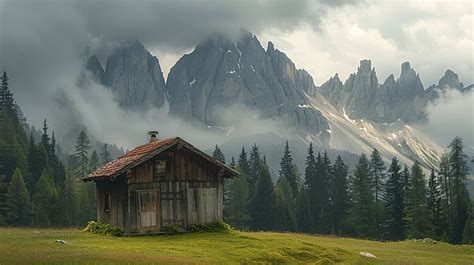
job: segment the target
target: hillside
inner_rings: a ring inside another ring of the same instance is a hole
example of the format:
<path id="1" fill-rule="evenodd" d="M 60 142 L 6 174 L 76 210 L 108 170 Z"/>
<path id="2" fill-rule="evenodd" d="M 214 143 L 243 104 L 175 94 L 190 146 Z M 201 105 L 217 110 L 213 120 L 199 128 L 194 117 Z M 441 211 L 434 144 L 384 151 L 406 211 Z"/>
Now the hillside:
<path id="1" fill-rule="evenodd" d="M 101 236 L 83 233 L 76 229 L 32 229 L 0 228 L 0 264 L 19 264 L 44 263 L 61 264 L 73 262 L 77 264 L 96 263 L 104 264 L 125 263 L 150 264 L 150 263 L 173 264 L 193 263 L 200 264 L 277 263 L 301 263 L 390 264 L 469 264 L 474 258 L 474 246 L 456 246 L 443 243 L 428 243 L 408 241 L 387 243 L 334 237 L 311 236 L 302 234 L 233 232 L 223 233 L 200 233 L 160 236 L 122 237 Z M 365 251 L 375 254 L 379 259 L 371 259 L 359 256 L 359 251 Z M 59 239 L 66 240 L 66 244 L 55 243 Z"/>

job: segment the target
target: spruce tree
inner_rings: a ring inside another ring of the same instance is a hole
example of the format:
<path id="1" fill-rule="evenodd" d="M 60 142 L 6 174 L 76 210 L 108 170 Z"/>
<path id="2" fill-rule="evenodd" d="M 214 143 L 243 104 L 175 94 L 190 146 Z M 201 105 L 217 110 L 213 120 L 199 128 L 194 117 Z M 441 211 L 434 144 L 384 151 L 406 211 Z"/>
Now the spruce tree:
<path id="1" fill-rule="evenodd" d="M 76 180 L 70 176 L 66 178 L 64 189 L 60 190 L 59 199 L 59 203 L 58 207 L 61 214 L 59 224 L 66 226 L 73 226 L 78 225 L 78 197 L 76 184 Z"/>
<path id="2" fill-rule="evenodd" d="M 56 220 L 54 217 L 59 213 L 56 212 L 57 208 L 58 198 L 58 193 L 53 181 L 53 172 L 51 168 L 46 168 L 37 183 L 36 186 L 34 195 L 32 197 L 33 205 L 33 209 L 34 225 L 42 227 L 47 227 L 55 224 Z"/>
<path id="3" fill-rule="evenodd" d="M 234 156 L 232 156 L 231 159 L 231 163 L 228 165 L 232 168 L 235 168 L 236 166 L 236 164 Z"/>
<path id="4" fill-rule="evenodd" d="M 406 203 L 405 210 L 406 236 L 409 238 L 413 238 L 417 239 L 431 236 L 432 226 L 430 220 L 430 215 L 427 203 L 427 194 L 426 185 L 422 169 L 418 161 L 415 161 L 412 167 L 411 172 L 410 185 L 405 199 Z"/>
<path id="5" fill-rule="evenodd" d="M 82 183 L 78 183 L 78 199 L 77 197 L 78 203 L 78 212 L 77 210 L 78 218 L 78 225 L 82 226 L 86 225 L 88 221 L 96 220 L 96 202 L 95 183 L 88 182 L 86 183 L 80 182 Z"/>
<path id="6" fill-rule="evenodd" d="M 104 165 L 111 161 L 110 151 L 109 153 L 108 149 L 108 145 L 109 144 L 105 143 L 102 145 L 102 149 L 100 154 L 101 164 L 102 165 Z"/>
<path id="7" fill-rule="evenodd" d="M 347 214 L 349 206 L 348 181 L 348 171 L 347 167 L 340 156 L 338 156 L 332 168 L 332 179 L 330 187 L 330 191 L 332 203 L 331 210 L 331 222 L 333 229 L 337 234 L 341 234 L 343 229 L 343 224 Z"/>
<path id="8" fill-rule="evenodd" d="M 385 206 L 384 208 L 385 212 L 385 223 L 384 228 L 385 233 L 384 237 L 389 240 L 403 240 L 405 236 L 404 227 L 404 223 L 403 219 L 404 215 L 404 195 L 403 184 L 404 180 L 400 171 L 401 167 L 396 157 L 394 157 L 390 165 L 388 172 L 388 178 L 387 182 L 385 186 L 385 190 L 383 198 Z"/>
<path id="9" fill-rule="evenodd" d="M 296 196 L 299 187 L 301 182 L 299 174 L 297 170 L 296 164 L 294 163 L 292 155 L 290 150 L 289 149 L 288 141 L 285 142 L 284 152 L 282 158 L 281 158 L 279 175 L 280 179 L 284 177 L 290 186 L 292 190 L 292 193 Z"/>
<path id="10" fill-rule="evenodd" d="M 474 244 L 474 202 L 472 202 L 471 205 L 471 209 L 469 213 L 469 216 L 466 222 L 463 233 L 463 243 L 466 244 Z"/>
<path id="11" fill-rule="evenodd" d="M 21 173 L 19 169 L 16 169 L 12 177 L 8 188 L 7 199 L 7 220 L 9 225 L 16 226 L 26 226 L 30 224 L 31 210 L 31 206 L 29 194 L 25 183 Z"/>
<path id="12" fill-rule="evenodd" d="M 302 186 L 297 196 L 296 203 L 296 217 L 297 231 L 305 233 L 314 233 L 314 224 L 313 217 L 311 213 L 311 210 L 307 188 Z"/>
<path id="13" fill-rule="evenodd" d="M 436 239 L 440 238 L 442 232 L 441 211 L 441 195 L 438 183 L 438 179 L 433 168 L 432 167 L 430 176 L 428 182 L 428 202 L 427 202 L 430 213 L 430 218 L 432 225 L 433 229 L 432 234 Z"/>
<path id="14" fill-rule="evenodd" d="M 310 143 L 307 153 L 306 161 L 305 176 L 305 186 L 307 187 L 307 191 L 310 208 L 310 211 L 312 215 L 313 224 L 313 228 L 316 230 L 317 223 L 316 222 L 319 218 L 319 214 L 321 210 L 321 195 L 319 192 L 320 184 L 318 180 L 317 174 L 316 161 L 315 157 L 312 143 Z"/>
<path id="15" fill-rule="evenodd" d="M 441 201 L 441 208 L 442 218 L 440 219 L 442 231 L 440 231 L 441 239 L 447 241 L 449 233 L 450 225 L 452 223 L 452 219 L 453 213 L 452 215 L 451 184 L 452 183 L 451 176 L 449 170 L 449 160 L 447 154 L 443 154 L 440 159 L 440 163 L 438 175 L 438 181 L 440 189 Z"/>
<path id="16" fill-rule="evenodd" d="M 329 159 L 326 150 L 322 157 L 319 152 L 316 158 L 316 192 L 319 193 L 319 199 L 320 201 L 319 206 L 320 208 L 318 213 L 317 211 L 317 216 L 314 217 L 316 231 L 323 234 L 327 234 L 331 232 L 331 225 L 330 216 L 332 207 L 331 202 L 330 186 L 331 180 L 331 163 Z"/>
<path id="17" fill-rule="evenodd" d="M 16 168 L 20 169 L 21 172 L 26 172 L 26 152 L 28 148 L 28 140 L 24 130 L 23 125 L 18 114 L 17 109 L 19 109 L 16 105 L 12 94 L 9 87 L 7 72 L 3 72 L 3 74 L 0 78 L 1 79 L 0 94 L 0 175 L 4 175 L 8 183 Z"/>
<path id="18" fill-rule="evenodd" d="M 403 185 L 404 194 L 407 193 L 410 185 L 410 179 L 411 175 L 408 167 L 405 163 L 404 168 L 402 173 L 402 177 Z"/>
<path id="19" fill-rule="evenodd" d="M 212 156 L 213 158 L 225 164 L 225 158 L 222 152 L 216 143 L 213 153 L 212 152 Z"/>
<path id="20" fill-rule="evenodd" d="M 48 129 L 47 120 L 45 119 L 43 123 L 43 132 L 41 138 L 41 143 L 47 151 L 50 147 L 50 142 L 51 140 L 48 133 Z M 49 152 L 48 153 L 49 155 Z"/>
<path id="21" fill-rule="evenodd" d="M 89 160 L 88 153 L 89 149 L 91 148 L 89 139 L 85 131 L 83 131 L 85 130 L 81 131 L 76 141 L 75 150 L 75 156 L 78 160 L 79 161 L 78 172 L 78 176 L 82 178 L 86 177 L 85 176 L 88 171 L 88 164 Z"/>
<path id="22" fill-rule="evenodd" d="M 379 239 L 381 238 L 382 222 L 383 208 L 383 204 L 382 199 L 384 187 L 385 173 L 385 165 L 382 159 L 378 150 L 374 149 L 371 155 L 370 162 L 370 177 L 372 182 L 374 194 L 374 200 L 375 198 L 374 204 L 375 226 L 376 238 Z"/>
<path id="23" fill-rule="evenodd" d="M 251 198 L 254 196 L 258 180 L 259 175 L 262 168 L 262 159 L 261 159 L 259 150 L 256 144 L 255 143 L 250 154 L 249 163 L 248 180 L 250 196 Z"/>
<path id="24" fill-rule="evenodd" d="M 274 211 L 275 200 L 275 196 L 274 189 L 271 176 L 267 164 L 262 163 L 261 169 L 259 174 L 254 196 L 253 196 L 251 205 L 251 209 L 252 229 L 259 231 L 269 231 L 273 229 Z"/>
<path id="25" fill-rule="evenodd" d="M 275 204 L 274 208 L 275 212 L 274 225 L 274 229 L 278 231 L 296 231 L 296 218 L 295 214 L 296 202 L 290 185 L 288 180 L 284 176 L 279 179 L 275 189 Z"/>
<path id="26" fill-rule="evenodd" d="M 248 159 L 247 154 L 244 147 L 243 146 L 241 152 L 239 155 L 238 162 L 237 162 L 241 173 L 243 173 L 247 175 L 249 174 L 249 163 Z"/>
<path id="27" fill-rule="evenodd" d="M 451 195 L 452 219 L 450 223 L 449 236 L 449 243 L 458 244 L 462 242 L 462 235 L 468 216 L 470 204 L 469 195 L 466 186 L 467 178 L 469 175 L 469 169 L 467 165 L 467 157 L 463 150 L 463 142 L 460 137 L 456 137 L 449 146 L 450 150 L 448 164 L 449 162 L 449 173 L 451 177 Z"/>
<path id="28" fill-rule="evenodd" d="M 351 197 L 353 206 L 351 209 L 351 219 L 354 227 L 353 228 L 357 236 L 365 238 L 374 238 L 376 235 L 375 231 L 374 198 L 374 193 L 372 189 L 373 186 L 369 175 L 370 173 L 369 161 L 366 155 L 362 154 L 359 159 L 359 161 L 354 172 L 354 175 L 351 180 Z"/>
<path id="29" fill-rule="evenodd" d="M 89 159 L 89 167 L 90 171 L 92 171 L 96 170 L 99 166 L 100 162 L 99 163 L 99 158 L 96 151 L 94 150 L 91 155 Z"/>
<path id="30" fill-rule="evenodd" d="M 247 175 L 238 166 L 237 169 L 240 173 L 239 177 L 231 179 L 228 185 L 228 191 L 229 196 L 227 206 L 224 212 L 225 216 L 225 221 L 229 223 L 232 226 L 241 229 L 248 229 L 250 224 L 249 203 L 249 189 L 247 179 Z"/>

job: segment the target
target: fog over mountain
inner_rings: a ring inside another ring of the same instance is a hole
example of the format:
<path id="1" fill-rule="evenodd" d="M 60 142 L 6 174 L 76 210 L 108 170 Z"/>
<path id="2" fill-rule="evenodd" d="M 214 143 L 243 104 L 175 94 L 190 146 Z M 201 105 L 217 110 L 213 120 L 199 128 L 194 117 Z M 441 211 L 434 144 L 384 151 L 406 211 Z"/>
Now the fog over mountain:
<path id="1" fill-rule="evenodd" d="M 0 69 L 9 73 L 13 91 L 29 122 L 37 126 L 47 117 L 59 138 L 76 124 L 87 124 L 88 131 L 98 139 L 130 148 L 146 141 L 145 130 L 159 129 L 162 137 L 178 135 L 189 140 L 202 148 L 209 148 L 216 143 L 234 145 L 230 139 L 249 144 L 264 139 L 277 139 L 274 145 L 281 146 L 284 138 L 298 134 L 302 153 L 306 142 L 313 141 L 337 150 L 344 145 L 354 153 L 365 151 L 374 144 L 371 137 L 383 139 L 387 155 L 399 154 L 409 159 L 415 147 L 408 142 L 400 142 L 391 132 L 400 132 L 404 140 L 422 136 L 417 131 L 430 135 L 443 146 L 456 135 L 462 136 L 472 150 L 473 143 L 473 93 L 467 88 L 474 80 L 474 63 L 472 27 L 466 27 L 472 16 L 472 6 L 467 3 L 446 4 L 451 8 L 442 8 L 443 3 L 405 2 L 394 5 L 380 4 L 374 1 L 269 1 L 240 1 L 225 3 L 210 1 L 135 1 L 131 8 L 128 1 L 20 1 L 0 2 Z M 395 29 L 387 20 L 399 16 L 402 22 L 399 30 Z M 375 25 L 360 21 L 379 16 Z M 428 143 L 425 150 L 437 150 L 440 145 Z M 404 130 L 405 122 L 417 125 Z M 385 12 L 387 19 L 380 18 L 379 12 Z M 387 129 L 383 123 L 396 123 Z M 434 24 L 441 30 L 431 30 Z M 375 127 L 367 132 L 368 124 Z M 441 16 L 439 9 L 448 14 Z"/>

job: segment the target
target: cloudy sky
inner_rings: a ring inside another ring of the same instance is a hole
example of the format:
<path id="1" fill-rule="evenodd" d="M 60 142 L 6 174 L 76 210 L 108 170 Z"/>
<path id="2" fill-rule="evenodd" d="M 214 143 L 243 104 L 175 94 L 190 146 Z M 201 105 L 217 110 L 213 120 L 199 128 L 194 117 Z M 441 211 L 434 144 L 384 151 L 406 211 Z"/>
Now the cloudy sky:
<path id="1" fill-rule="evenodd" d="M 381 84 L 391 73 L 398 77 L 402 61 L 409 61 L 414 69 L 419 72 L 425 87 L 438 81 L 446 69 L 453 69 L 466 85 L 474 82 L 474 28 L 473 1 L 448 1 L 396 0 L 392 1 L 316 0 L 251 0 L 229 1 L 205 0 L 194 1 L 176 0 L 120 0 L 116 1 L 106 0 L 95 1 L 85 0 L 0 0 L 0 70 L 7 70 L 14 85 L 14 94 L 29 120 L 38 125 L 44 117 L 50 117 L 58 114 L 57 105 L 50 104 L 52 99 L 66 105 L 69 98 L 76 104 L 77 91 L 69 91 L 74 87 L 81 68 L 80 57 L 86 47 L 94 48 L 107 47 L 123 40 L 140 40 L 160 60 L 165 76 L 174 63 L 185 53 L 192 51 L 193 47 L 210 34 L 218 32 L 235 36 L 241 28 L 255 33 L 264 47 L 270 39 L 278 49 L 286 53 L 297 65 L 311 73 L 318 86 L 337 72 L 343 81 L 350 73 L 355 72 L 361 59 L 371 59 Z M 70 115 L 65 115 L 63 119 L 71 119 Z M 90 111 L 82 105 L 84 112 Z"/>

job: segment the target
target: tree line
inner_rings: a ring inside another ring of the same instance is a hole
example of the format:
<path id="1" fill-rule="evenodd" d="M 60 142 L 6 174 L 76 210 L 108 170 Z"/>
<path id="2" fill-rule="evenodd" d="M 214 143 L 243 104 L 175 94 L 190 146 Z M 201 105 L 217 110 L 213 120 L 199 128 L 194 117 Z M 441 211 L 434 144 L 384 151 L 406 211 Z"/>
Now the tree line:
<path id="1" fill-rule="evenodd" d="M 287 141 L 284 146 L 277 180 L 274 184 L 264 155 L 260 153 L 257 145 L 252 146 L 250 154 L 243 147 L 236 163 L 233 157 L 230 165 L 240 172 L 241 176 L 225 183 L 224 220 L 238 229 L 261 231 L 286 231 L 321 234 L 330 234 L 379 240 L 397 240 L 431 238 L 457 244 L 474 242 L 474 211 L 466 186 L 468 176 L 467 157 L 464 153 L 462 140 L 456 137 L 449 146 L 449 152 L 441 160 L 439 170 L 432 169 L 427 182 L 421 164 L 416 160 L 411 167 L 402 166 L 395 156 L 387 166 L 384 162 L 378 150 L 374 149 L 370 156 L 361 154 L 357 165 L 351 173 L 339 155 L 333 163 L 325 152 L 315 152 L 311 143 L 308 148 L 304 172 L 302 178 L 295 164 Z M 224 156 L 217 145 L 212 156 L 225 163 Z"/>
<path id="2" fill-rule="evenodd" d="M 243 147 L 236 162 L 233 157 L 230 164 L 240 172 L 242 176 L 225 182 L 224 211 L 225 221 L 238 228 L 246 230 L 289 231 L 324 234 L 332 234 L 382 240 L 398 240 L 429 237 L 453 243 L 472 243 L 474 239 L 474 227 L 472 203 L 469 199 L 466 183 L 469 173 L 461 139 L 455 138 L 449 146 L 450 150 L 442 159 L 438 170 L 432 169 L 427 184 L 420 163 L 416 161 L 409 170 L 394 157 L 387 169 L 378 151 L 374 150 L 369 158 L 362 153 L 352 174 L 339 155 L 333 163 L 325 152 L 316 152 L 309 144 L 303 176 L 299 174 L 287 141 L 284 147 L 277 182 L 274 184 L 265 156 L 261 154 L 257 145 L 253 145 L 248 155 Z M 96 217 L 95 183 L 82 183 L 81 178 L 111 160 L 107 145 L 103 145 L 100 154 L 92 150 L 86 131 L 79 131 L 75 146 L 75 153 L 70 156 L 66 164 L 58 158 L 55 132 L 50 132 L 45 119 L 40 139 L 36 141 L 32 132 L 27 133 L 25 119 L 10 90 L 7 75 L 4 71 L 0 82 L 0 225 L 23 226 L 79 226 Z M 213 157 L 225 163 L 224 155 L 216 144 Z"/>
<path id="3" fill-rule="evenodd" d="M 81 131 L 78 136 L 75 147 L 75 153 L 68 159 L 67 166 L 59 159 L 56 150 L 57 145 L 54 132 L 49 132 L 47 121 L 44 121 L 41 137 L 36 143 L 32 129 L 28 137 L 26 128 L 25 119 L 10 90 L 8 75 L 4 72 L 0 78 L 1 85 L 0 90 L 0 225 L 49 227 L 50 226 L 81 226 L 96 218 L 95 197 L 95 187 L 93 183 L 82 183 L 81 178 L 101 165 L 111 160 L 106 143 L 99 157 L 95 150 L 89 155 L 91 147 L 86 131 Z"/>

